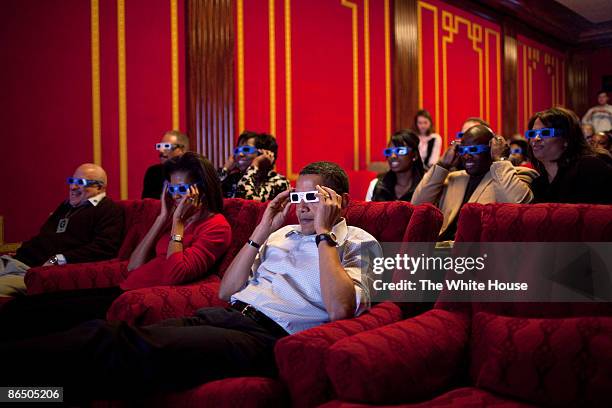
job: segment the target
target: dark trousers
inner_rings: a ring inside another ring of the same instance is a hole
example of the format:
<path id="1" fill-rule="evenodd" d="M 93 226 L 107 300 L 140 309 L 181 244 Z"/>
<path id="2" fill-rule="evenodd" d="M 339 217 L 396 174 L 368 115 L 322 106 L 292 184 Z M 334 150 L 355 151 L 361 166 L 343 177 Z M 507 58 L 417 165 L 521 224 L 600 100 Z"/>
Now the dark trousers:
<path id="1" fill-rule="evenodd" d="M 0 351 L 5 369 L 0 370 L 0 385 L 46 385 L 63 386 L 65 400 L 74 402 L 96 399 L 121 399 L 138 400 L 152 393 L 187 389 L 212 380 L 226 377 L 259 375 L 270 376 L 275 374 L 273 348 L 276 340 L 283 335 L 274 334 L 237 310 L 230 308 L 206 308 L 198 310 L 195 317 L 167 320 L 151 326 L 137 328 L 122 322 L 109 323 L 99 320 L 90 321 L 68 331 L 25 340 L 0 343 Z"/>
<path id="2" fill-rule="evenodd" d="M 37 295 L 17 297 L 5 305 L 0 311 L 0 341 L 15 340 L 66 330 L 84 322 L 95 319 L 105 319 L 106 313 L 114 300 L 118 298 L 123 292 L 118 286 L 109 288 L 97 288 L 47 293 Z"/>

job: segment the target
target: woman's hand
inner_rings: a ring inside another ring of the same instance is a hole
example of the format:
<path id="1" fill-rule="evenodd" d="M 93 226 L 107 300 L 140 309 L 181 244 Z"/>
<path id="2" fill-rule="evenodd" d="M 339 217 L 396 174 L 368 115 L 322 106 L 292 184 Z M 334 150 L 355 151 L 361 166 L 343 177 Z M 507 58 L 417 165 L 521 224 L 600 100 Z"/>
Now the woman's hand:
<path id="1" fill-rule="evenodd" d="M 259 149 L 260 154 L 252 161 L 251 166 L 252 166 L 258 169 L 261 168 L 267 169 L 272 167 L 273 163 L 274 163 L 275 157 L 273 152 L 265 149 Z"/>
<path id="2" fill-rule="evenodd" d="M 228 158 L 227 158 L 223 167 L 228 173 L 231 173 L 233 169 L 237 166 L 236 165 L 235 159 L 233 154 L 230 154 Z"/>
<path id="3" fill-rule="evenodd" d="M 198 189 L 196 185 L 189 186 L 189 190 L 181 199 L 173 214 L 173 222 L 180 221 L 184 221 L 193 215 L 200 210 L 202 204 L 199 199 L 199 193 Z"/>
<path id="4" fill-rule="evenodd" d="M 168 193 L 168 182 L 164 181 L 162 192 L 160 199 L 161 205 L 161 209 L 160 213 L 158 217 L 161 221 L 165 221 L 172 212 L 174 204 L 172 199 Z"/>

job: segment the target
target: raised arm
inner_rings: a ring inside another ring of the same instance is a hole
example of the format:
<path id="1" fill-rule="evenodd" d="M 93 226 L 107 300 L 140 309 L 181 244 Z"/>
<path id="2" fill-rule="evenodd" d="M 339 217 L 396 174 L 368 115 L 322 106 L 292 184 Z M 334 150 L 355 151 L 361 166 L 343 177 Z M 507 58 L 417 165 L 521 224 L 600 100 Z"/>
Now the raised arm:
<path id="1" fill-rule="evenodd" d="M 141 266 L 150 260 L 152 252 L 156 243 L 156 239 L 167 223 L 170 211 L 168 209 L 171 205 L 168 199 L 167 190 L 167 183 L 164 183 L 161 199 L 161 209 L 160 213 L 143 239 L 132 253 L 129 260 L 127 270 L 131 271 Z"/>
<path id="2" fill-rule="evenodd" d="M 221 282 L 219 290 L 219 298 L 223 300 L 228 301 L 232 295 L 242 289 L 247 281 L 253 265 L 259 252 L 255 246 L 246 243 L 236 256 L 226 271 Z M 268 204 L 261 221 L 252 234 L 250 239 L 255 245 L 259 245 L 264 249 L 264 245 L 270 234 L 282 226 L 284 222 L 290 206 L 289 199 L 289 191 L 287 190 L 280 194 Z"/>
<path id="3" fill-rule="evenodd" d="M 430 203 L 437 205 L 444 188 L 450 169 L 458 163 L 459 157 L 455 150 L 455 146 L 451 145 L 446 151 L 440 161 L 429 169 L 414 191 L 411 201 L 412 205 L 417 205 L 425 203 Z"/>

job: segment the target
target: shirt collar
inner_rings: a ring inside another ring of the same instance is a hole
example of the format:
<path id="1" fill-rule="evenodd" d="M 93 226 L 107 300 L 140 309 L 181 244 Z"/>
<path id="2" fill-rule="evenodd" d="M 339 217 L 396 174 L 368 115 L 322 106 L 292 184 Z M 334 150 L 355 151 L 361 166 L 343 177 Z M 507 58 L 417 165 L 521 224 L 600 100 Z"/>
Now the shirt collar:
<path id="1" fill-rule="evenodd" d="M 89 198 L 88 201 L 94 206 L 96 206 L 105 198 L 106 194 L 107 193 L 103 192 L 95 196 Z"/>
<path id="2" fill-rule="evenodd" d="M 348 226 L 345 218 L 341 218 L 332 228 L 332 231 L 336 237 L 337 242 L 339 246 L 343 244 L 346 240 L 348 235 Z M 289 237 L 293 235 L 297 235 L 301 237 L 310 237 L 314 240 L 317 234 L 310 235 L 306 235 L 302 234 L 300 224 L 294 226 L 284 237 Z"/>

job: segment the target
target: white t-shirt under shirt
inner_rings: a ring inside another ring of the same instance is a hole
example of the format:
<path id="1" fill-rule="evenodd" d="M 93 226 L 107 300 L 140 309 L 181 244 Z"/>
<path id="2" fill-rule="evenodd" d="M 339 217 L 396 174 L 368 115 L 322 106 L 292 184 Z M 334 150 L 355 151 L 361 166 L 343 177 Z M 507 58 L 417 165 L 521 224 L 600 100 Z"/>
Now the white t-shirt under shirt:
<path id="1" fill-rule="evenodd" d="M 442 141 L 441 136 L 435 133 L 431 133 L 430 135 L 423 136 L 419 134 L 419 152 L 424 164 L 425 169 L 429 169 L 432 165 L 437 163 L 439 159 L 441 151 Z M 433 139 L 434 140 L 431 155 L 428 159 L 427 157 L 429 141 Z"/>
<path id="2" fill-rule="evenodd" d="M 593 127 L 595 132 L 604 132 L 612 129 L 612 105 L 607 104 L 603 105 L 600 105 L 590 108 L 584 116 L 582 120 L 583 124 L 591 124 Z"/>

